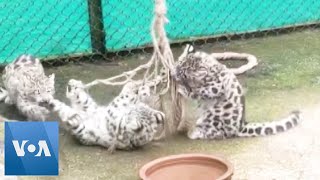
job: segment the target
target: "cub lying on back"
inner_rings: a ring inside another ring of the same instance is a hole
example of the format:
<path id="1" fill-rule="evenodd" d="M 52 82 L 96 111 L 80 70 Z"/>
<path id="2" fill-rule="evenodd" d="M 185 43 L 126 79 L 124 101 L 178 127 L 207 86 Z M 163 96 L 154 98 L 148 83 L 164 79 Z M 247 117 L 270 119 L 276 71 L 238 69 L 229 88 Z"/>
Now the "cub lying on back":
<path id="1" fill-rule="evenodd" d="M 128 150 L 145 145 L 146 144 L 153 140 L 160 126 L 163 126 L 165 115 L 161 112 L 153 109 L 141 101 L 151 94 L 149 87 L 145 86 L 139 87 L 138 89 L 134 83 L 127 83 L 123 88 L 119 95 L 107 106 L 99 106 L 91 97 L 86 90 L 82 82 L 75 80 L 70 80 L 68 84 L 66 96 L 70 101 L 71 107 L 58 100 L 54 99 L 40 103 L 41 105 L 58 114 L 62 122 L 70 133 L 80 141 L 83 145 L 99 145 L 107 148 L 111 151 L 115 149 L 123 149 Z"/>
<path id="2" fill-rule="evenodd" d="M 5 89 L 0 88 L 0 101 L 3 101 L 7 104 L 14 104 L 22 114 L 26 116 L 28 120 L 44 120 L 47 118 L 49 111 L 45 108 L 38 106 L 38 102 L 47 99 L 53 98 L 55 92 L 54 85 L 54 74 L 47 76 L 45 75 L 43 67 L 38 59 L 29 55 L 21 55 L 14 61 L 6 66 L 3 73 L 2 77 Z"/>

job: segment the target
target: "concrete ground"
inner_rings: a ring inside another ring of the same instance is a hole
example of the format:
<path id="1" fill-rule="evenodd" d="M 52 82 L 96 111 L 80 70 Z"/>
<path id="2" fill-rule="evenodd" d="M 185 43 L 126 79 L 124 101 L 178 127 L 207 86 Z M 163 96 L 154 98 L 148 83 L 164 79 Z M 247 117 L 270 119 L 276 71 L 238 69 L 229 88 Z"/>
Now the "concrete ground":
<path id="1" fill-rule="evenodd" d="M 279 135 L 259 139 L 259 141 L 253 144 L 247 145 L 246 150 L 235 154 L 229 155 L 229 159 L 233 162 L 236 168 L 234 179 L 250 179 L 268 180 L 275 179 L 279 180 L 283 179 L 298 180 L 315 180 L 320 179 L 320 171 L 317 169 L 320 164 L 320 142 L 319 138 L 320 132 L 318 128 L 320 124 L 319 117 L 320 119 L 320 104 L 308 109 L 303 110 L 304 120 L 300 126 L 293 130 Z"/>
<path id="2" fill-rule="evenodd" d="M 287 132 L 274 136 L 255 138 L 240 138 L 218 141 L 210 141 L 190 140 L 184 135 L 177 135 L 171 136 L 156 144 L 150 144 L 143 148 L 132 152 L 118 151 L 110 156 L 104 148 L 83 146 L 78 143 L 70 136 L 61 129 L 60 134 L 60 177 L 24 177 L 20 179 L 113 179 L 117 180 L 130 179 L 138 179 L 138 170 L 144 164 L 156 158 L 168 155 L 184 153 L 198 153 L 219 154 L 231 161 L 235 168 L 233 179 L 238 180 L 274 179 L 279 180 L 313 180 L 320 179 L 320 173 L 317 169 L 320 165 L 320 142 L 319 138 L 320 116 L 320 39 L 320 30 L 309 30 L 278 36 L 236 41 L 229 43 L 208 44 L 198 47 L 205 51 L 212 52 L 230 51 L 251 53 L 257 56 L 259 60 L 258 67 L 241 77 L 243 84 L 246 88 L 246 111 L 247 121 L 252 122 L 270 121 L 285 116 L 291 111 L 297 109 L 303 110 L 304 119 L 299 126 Z M 56 72 L 56 84 L 57 98 L 66 101 L 64 96 L 66 82 L 71 78 L 80 79 L 86 82 L 99 78 L 105 78 L 117 74 L 122 71 L 130 69 L 148 60 L 149 55 L 143 54 L 123 58 L 119 63 L 71 64 L 59 67 L 46 69 L 48 73 Z M 99 103 L 105 103 L 111 100 L 118 92 L 118 88 L 98 86 L 89 91 Z M 14 119 L 24 119 L 18 113 L 15 108 L 0 104 L 0 114 L 6 117 Z M 174 53 L 179 55 L 181 48 L 173 48 Z M 186 116 L 192 120 L 192 112 Z M 3 137 L 3 125 L 1 131 Z M 194 106 L 190 105 L 191 111 Z"/>

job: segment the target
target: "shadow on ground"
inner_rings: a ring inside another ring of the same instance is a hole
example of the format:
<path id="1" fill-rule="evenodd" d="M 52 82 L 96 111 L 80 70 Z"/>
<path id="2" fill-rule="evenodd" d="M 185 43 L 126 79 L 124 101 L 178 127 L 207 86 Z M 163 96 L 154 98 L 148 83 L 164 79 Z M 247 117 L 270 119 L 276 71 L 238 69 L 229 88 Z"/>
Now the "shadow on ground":
<path id="1" fill-rule="evenodd" d="M 105 149 L 98 147 L 89 147 L 80 145 L 67 134 L 60 132 L 60 174 L 59 178 L 64 179 L 138 179 L 138 170 L 144 163 L 159 157 L 173 154 L 197 152 L 197 153 L 222 154 L 234 164 L 235 168 L 234 179 L 320 179 L 319 171 L 314 171 L 320 163 L 320 145 L 314 138 L 320 136 L 320 131 L 318 131 L 320 115 L 318 111 L 320 107 L 316 106 L 320 101 L 320 72 L 319 67 L 320 61 L 320 31 L 313 30 L 272 37 L 261 38 L 242 41 L 236 41 L 229 43 L 207 44 L 197 48 L 207 52 L 217 52 L 230 51 L 251 53 L 257 56 L 259 60 L 259 66 L 241 78 L 246 89 L 246 113 L 248 121 L 270 121 L 285 116 L 291 111 L 297 109 L 304 109 L 305 120 L 302 125 L 290 131 L 279 135 L 261 138 L 234 139 L 219 141 L 191 141 L 183 135 L 175 135 L 157 143 L 151 144 L 138 150 L 131 152 L 118 151 L 110 156 Z M 117 63 L 110 63 L 89 64 L 85 63 L 71 64 L 59 67 L 46 69 L 47 73 L 56 73 L 56 84 L 57 98 L 65 101 L 65 86 L 67 81 L 72 78 L 88 82 L 98 78 L 105 78 L 133 68 L 149 59 L 149 55 L 144 54 L 131 56 L 123 59 Z M 97 101 L 104 104 L 117 95 L 119 88 L 103 86 L 96 86 L 89 91 Z M 23 119 L 14 108 L 0 104 L 0 114 L 12 119 Z M 174 48 L 174 53 L 179 55 L 181 48 Z M 21 179 L 33 179 L 33 177 L 24 177 Z"/>

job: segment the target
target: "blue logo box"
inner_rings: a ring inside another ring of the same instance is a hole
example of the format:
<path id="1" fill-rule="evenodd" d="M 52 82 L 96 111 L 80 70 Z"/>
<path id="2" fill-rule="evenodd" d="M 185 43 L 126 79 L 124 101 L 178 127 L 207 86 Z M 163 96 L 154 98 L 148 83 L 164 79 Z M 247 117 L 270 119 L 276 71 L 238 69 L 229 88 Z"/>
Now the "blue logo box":
<path id="1" fill-rule="evenodd" d="M 5 122 L 5 175 L 45 175 L 47 176 L 58 175 L 58 161 L 59 153 L 58 149 L 59 143 L 58 141 L 59 137 L 59 126 L 58 122 Z"/>

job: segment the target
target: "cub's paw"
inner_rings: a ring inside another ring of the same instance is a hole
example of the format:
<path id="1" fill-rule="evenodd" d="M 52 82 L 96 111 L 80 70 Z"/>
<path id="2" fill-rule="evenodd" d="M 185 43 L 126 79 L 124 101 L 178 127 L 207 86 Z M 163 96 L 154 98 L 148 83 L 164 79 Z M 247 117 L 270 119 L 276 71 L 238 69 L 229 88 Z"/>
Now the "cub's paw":
<path id="1" fill-rule="evenodd" d="M 195 129 L 196 130 L 190 131 L 188 133 L 188 138 L 194 140 L 200 139 L 204 139 L 204 138 L 203 134 L 199 131 Z"/>
<path id="2" fill-rule="evenodd" d="M 49 110 L 53 110 L 55 106 L 53 100 L 49 99 L 44 99 L 40 101 L 39 100 L 38 105 L 41 107 L 43 107 Z"/>
<path id="3" fill-rule="evenodd" d="M 222 140 L 226 138 L 225 137 L 223 133 L 219 131 L 215 133 L 214 132 L 211 138 L 210 139 L 218 140 Z"/>

